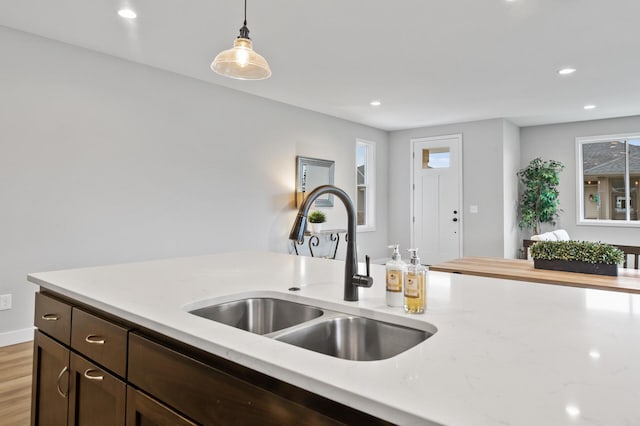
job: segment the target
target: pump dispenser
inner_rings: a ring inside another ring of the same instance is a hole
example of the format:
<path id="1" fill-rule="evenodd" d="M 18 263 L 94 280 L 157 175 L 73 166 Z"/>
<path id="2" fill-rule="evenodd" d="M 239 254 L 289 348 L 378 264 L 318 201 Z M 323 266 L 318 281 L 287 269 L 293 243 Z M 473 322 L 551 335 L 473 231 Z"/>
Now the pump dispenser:
<path id="1" fill-rule="evenodd" d="M 404 293 L 404 308 L 405 312 L 413 314 L 423 314 L 426 306 L 426 274 L 427 268 L 420 263 L 420 259 L 417 255 L 418 249 L 410 249 L 408 250 L 411 254 L 411 263 L 408 265 L 406 275 Z"/>
<path id="2" fill-rule="evenodd" d="M 403 285 L 404 279 L 407 269 L 406 263 L 401 260 L 401 257 L 398 244 L 387 246 L 393 249 L 392 259 L 386 263 L 386 302 L 388 306 L 395 307 L 403 307 Z"/>

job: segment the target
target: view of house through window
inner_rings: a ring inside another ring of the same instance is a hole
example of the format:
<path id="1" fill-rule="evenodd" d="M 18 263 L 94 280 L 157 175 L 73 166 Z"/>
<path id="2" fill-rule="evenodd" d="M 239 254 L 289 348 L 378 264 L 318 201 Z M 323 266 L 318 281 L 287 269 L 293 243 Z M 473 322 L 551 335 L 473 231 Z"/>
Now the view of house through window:
<path id="1" fill-rule="evenodd" d="M 357 191 L 356 200 L 357 220 L 358 230 L 371 230 L 375 229 L 375 214 L 374 203 L 375 191 L 374 187 L 375 183 L 375 144 L 367 141 L 357 140 L 356 145 L 356 177 Z"/>
<path id="2" fill-rule="evenodd" d="M 582 195 L 579 199 L 581 216 L 581 222 L 597 222 L 608 221 L 638 223 L 638 211 L 640 207 L 639 187 L 640 175 L 640 134 L 631 136 L 600 138 L 577 138 L 580 173 L 580 180 L 579 185 L 582 189 Z"/>

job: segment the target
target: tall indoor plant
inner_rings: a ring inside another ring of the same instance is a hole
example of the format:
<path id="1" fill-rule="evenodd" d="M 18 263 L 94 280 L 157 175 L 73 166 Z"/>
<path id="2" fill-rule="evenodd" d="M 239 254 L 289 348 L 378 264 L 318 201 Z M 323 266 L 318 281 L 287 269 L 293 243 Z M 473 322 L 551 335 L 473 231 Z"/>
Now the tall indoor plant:
<path id="1" fill-rule="evenodd" d="M 540 158 L 536 158 L 530 162 L 528 166 L 517 173 L 523 186 L 523 191 L 520 197 L 520 218 L 519 225 L 521 229 L 533 229 L 533 234 L 539 234 L 541 230 L 541 223 L 553 223 L 558 214 L 558 210 L 559 202 L 558 198 L 559 194 L 557 187 L 559 183 L 559 173 L 565 168 L 561 162 L 553 160 L 545 161 Z"/>

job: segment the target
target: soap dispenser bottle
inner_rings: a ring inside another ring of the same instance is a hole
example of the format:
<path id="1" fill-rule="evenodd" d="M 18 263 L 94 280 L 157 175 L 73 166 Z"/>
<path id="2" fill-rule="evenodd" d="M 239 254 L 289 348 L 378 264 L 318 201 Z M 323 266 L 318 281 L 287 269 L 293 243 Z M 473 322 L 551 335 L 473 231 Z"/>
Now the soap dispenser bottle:
<path id="1" fill-rule="evenodd" d="M 386 302 L 388 306 L 395 307 L 403 307 L 403 286 L 404 279 L 407 269 L 406 263 L 401 260 L 401 256 L 399 252 L 399 244 L 389 245 L 388 247 L 393 249 L 392 259 L 386 263 Z"/>
<path id="2" fill-rule="evenodd" d="M 426 274 L 427 268 L 420 264 L 420 260 L 417 254 L 418 249 L 410 249 L 408 250 L 411 254 L 411 262 L 407 268 L 404 291 L 404 308 L 405 312 L 413 314 L 419 314 L 424 313 L 426 305 Z"/>

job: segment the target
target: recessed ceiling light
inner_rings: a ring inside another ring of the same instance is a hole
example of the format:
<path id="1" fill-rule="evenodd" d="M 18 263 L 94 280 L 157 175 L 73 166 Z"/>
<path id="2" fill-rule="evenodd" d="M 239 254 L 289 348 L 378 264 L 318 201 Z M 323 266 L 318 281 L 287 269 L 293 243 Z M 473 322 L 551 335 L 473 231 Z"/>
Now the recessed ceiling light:
<path id="1" fill-rule="evenodd" d="M 590 104 L 589 105 L 585 105 L 583 108 L 586 110 L 591 110 L 596 108 L 596 105 Z"/>
<path id="2" fill-rule="evenodd" d="M 381 101 L 377 100 L 374 100 L 370 102 L 370 105 L 373 106 L 379 106 L 381 105 Z"/>
<path id="3" fill-rule="evenodd" d="M 128 19 L 134 19 L 138 16 L 137 15 L 133 10 L 129 9 L 121 9 L 118 11 L 118 15 L 123 18 Z"/>
<path id="4" fill-rule="evenodd" d="M 580 415 L 580 410 L 577 406 L 573 405 L 567 405 L 565 408 L 566 412 L 570 417 L 574 418 Z"/>
<path id="5" fill-rule="evenodd" d="M 563 68 L 558 71 L 558 74 L 563 75 L 568 75 L 573 73 L 577 71 L 576 70 L 575 68 Z"/>

